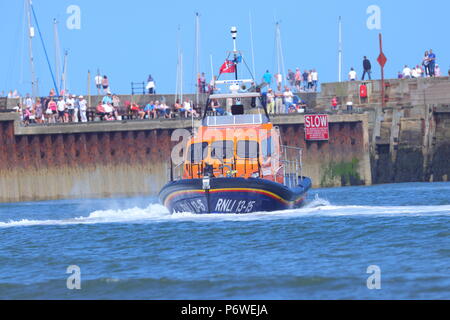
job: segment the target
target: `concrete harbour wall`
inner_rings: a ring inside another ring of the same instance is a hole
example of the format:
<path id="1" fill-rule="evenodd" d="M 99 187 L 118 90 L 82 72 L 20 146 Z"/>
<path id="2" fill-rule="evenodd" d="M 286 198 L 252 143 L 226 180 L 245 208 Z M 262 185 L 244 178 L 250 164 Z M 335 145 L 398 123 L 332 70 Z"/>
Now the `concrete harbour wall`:
<path id="1" fill-rule="evenodd" d="M 131 196 L 142 195 L 157 195 L 160 189 L 168 180 L 172 147 L 177 143 L 170 140 L 174 129 L 191 128 L 191 120 L 167 120 L 133 121 L 24 127 L 19 124 L 17 113 L 0 114 L 0 202 L 8 202 L 76 198 Z M 302 115 L 282 115 L 274 117 L 273 122 L 279 126 L 286 144 L 304 148 L 304 174 L 313 178 L 314 187 L 368 184 L 372 184 L 369 153 L 368 123 L 366 115 L 339 116 L 335 115 L 330 117 L 330 134 L 332 138 L 329 142 L 304 142 L 304 119 Z"/>

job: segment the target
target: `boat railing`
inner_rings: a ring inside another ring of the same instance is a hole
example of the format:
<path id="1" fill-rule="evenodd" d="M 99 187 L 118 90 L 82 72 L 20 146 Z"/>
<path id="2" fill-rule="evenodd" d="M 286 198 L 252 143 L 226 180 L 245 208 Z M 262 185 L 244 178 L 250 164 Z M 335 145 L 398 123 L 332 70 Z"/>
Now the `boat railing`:
<path id="1" fill-rule="evenodd" d="M 169 168 L 169 181 L 176 181 L 181 180 L 183 175 L 184 164 L 182 161 L 181 163 L 177 165 L 174 167 Z"/>
<path id="2" fill-rule="evenodd" d="M 281 150 L 280 161 L 282 166 L 284 181 L 284 185 L 289 188 L 293 188 L 298 186 L 303 179 L 302 171 L 303 167 L 302 156 L 302 148 L 287 146 L 282 145 Z"/>
<path id="3" fill-rule="evenodd" d="M 234 125 L 258 125 L 268 123 L 269 119 L 265 115 L 261 114 L 249 114 L 245 115 L 221 116 L 207 116 L 205 120 L 203 121 L 203 125 L 209 127 L 225 126 Z"/>

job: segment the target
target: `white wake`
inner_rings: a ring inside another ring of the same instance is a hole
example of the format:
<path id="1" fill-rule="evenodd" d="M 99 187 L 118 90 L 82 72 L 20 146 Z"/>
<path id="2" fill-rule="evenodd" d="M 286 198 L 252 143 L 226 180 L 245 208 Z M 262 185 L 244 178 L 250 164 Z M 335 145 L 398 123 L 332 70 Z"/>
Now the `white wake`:
<path id="1" fill-rule="evenodd" d="M 137 224 L 144 223 L 177 221 L 251 221 L 264 220 L 287 219 L 299 217 L 318 217 L 322 216 L 329 217 L 359 216 L 402 217 L 439 216 L 450 216 L 450 205 L 434 206 L 338 206 L 330 204 L 329 201 L 317 198 L 308 203 L 301 209 L 290 210 L 267 213 L 255 213 L 242 215 L 228 214 L 199 215 L 188 213 L 178 213 L 171 215 L 166 208 L 158 204 L 152 204 L 145 208 L 140 208 L 136 207 L 124 210 L 101 210 L 92 212 L 86 217 L 79 217 L 70 219 L 54 220 L 23 220 L 0 222 L 0 228 L 35 226 L 71 225 L 94 224 L 123 223 L 133 223 Z"/>

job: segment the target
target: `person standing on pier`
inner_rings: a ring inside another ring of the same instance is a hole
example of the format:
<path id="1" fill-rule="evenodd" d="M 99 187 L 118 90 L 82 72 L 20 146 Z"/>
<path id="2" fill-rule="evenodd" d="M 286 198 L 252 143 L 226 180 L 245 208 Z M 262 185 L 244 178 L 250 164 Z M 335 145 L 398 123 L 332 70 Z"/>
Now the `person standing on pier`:
<path id="1" fill-rule="evenodd" d="M 313 69 L 311 73 L 311 76 L 313 84 L 313 91 L 316 92 L 317 92 L 318 88 L 318 71 L 317 73 L 316 69 Z"/>
<path id="2" fill-rule="evenodd" d="M 299 92 L 301 91 L 302 75 L 302 74 L 299 68 L 296 68 L 295 79 L 295 86 L 297 90 L 297 92 Z"/>
<path id="3" fill-rule="evenodd" d="M 305 91 L 307 91 L 308 83 L 309 74 L 308 70 L 305 70 L 302 75 L 303 81 L 303 86 L 302 90 Z"/>
<path id="4" fill-rule="evenodd" d="M 274 99 L 275 97 L 271 88 L 269 88 L 267 94 L 267 110 L 269 114 L 274 114 L 275 112 L 275 101 Z"/>
<path id="5" fill-rule="evenodd" d="M 84 98 L 83 96 L 79 96 L 79 100 L 78 102 L 80 114 L 81 122 L 85 123 L 87 122 L 87 118 L 86 114 L 87 110 L 87 102 Z"/>
<path id="6" fill-rule="evenodd" d="M 362 80 L 366 79 L 365 78 L 366 73 L 367 74 L 369 78 L 370 81 L 371 79 L 371 63 L 369 59 L 365 56 L 364 55 L 363 62 L 363 69 L 364 71 L 362 76 Z"/>
<path id="7" fill-rule="evenodd" d="M 108 92 L 109 87 L 110 85 L 109 86 L 109 81 L 106 75 L 105 74 L 102 80 L 102 84 L 103 90 L 104 93 Z"/>
<path id="8" fill-rule="evenodd" d="M 64 120 L 66 120 L 65 116 L 66 104 L 64 99 L 61 95 L 57 104 L 58 116 L 58 121 L 62 123 L 63 122 L 67 122 Z"/>
<path id="9" fill-rule="evenodd" d="M 352 67 L 350 71 L 348 77 L 349 75 L 349 80 L 352 81 L 356 81 L 357 79 L 357 74 L 353 67 Z"/>
<path id="10" fill-rule="evenodd" d="M 430 72 L 429 65 L 430 61 L 429 60 L 429 53 L 427 50 L 424 55 L 424 57 L 422 63 L 423 66 L 425 71 L 425 77 L 426 77 L 430 76 Z"/>
<path id="11" fill-rule="evenodd" d="M 77 117 L 76 119 L 77 121 L 75 121 L 75 97 L 74 95 L 69 95 L 69 98 L 66 99 L 66 104 L 68 111 L 69 116 L 68 121 L 68 122 L 78 122 L 78 119 Z"/>
<path id="12" fill-rule="evenodd" d="M 435 73 L 436 59 L 436 54 L 432 52 L 434 51 L 431 49 L 430 49 L 428 57 L 429 63 L 429 72 L 431 77 L 435 77 Z"/>
<path id="13" fill-rule="evenodd" d="M 206 76 L 204 72 L 199 76 L 198 84 L 199 86 L 199 93 L 202 94 L 206 93 Z"/>
<path id="14" fill-rule="evenodd" d="M 294 88 L 295 84 L 295 73 L 290 69 L 288 69 L 288 72 L 287 79 L 291 88 Z"/>
<path id="15" fill-rule="evenodd" d="M 95 75 L 94 82 L 95 80 L 95 85 L 97 89 L 97 95 L 100 95 L 100 91 L 102 87 L 102 81 L 103 79 L 101 75 L 100 76 L 100 72 L 99 70 L 96 77 Z"/>
<path id="16" fill-rule="evenodd" d="M 147 85 L 146 88 L 148 91 L 148 92 L 150 95 L 155 94 L 155 83 L 153 78 L 150 74 L 147 81 Z"/>
<path id="17" fill-rule="evenodd" d="M 263 80 L 264 84 L 268 86 L 269 88 L 271 87 L 272 79 L 272 74 L 268 71 L 270 70 L 266 70 L 266 72 L 263 76 Z"/>

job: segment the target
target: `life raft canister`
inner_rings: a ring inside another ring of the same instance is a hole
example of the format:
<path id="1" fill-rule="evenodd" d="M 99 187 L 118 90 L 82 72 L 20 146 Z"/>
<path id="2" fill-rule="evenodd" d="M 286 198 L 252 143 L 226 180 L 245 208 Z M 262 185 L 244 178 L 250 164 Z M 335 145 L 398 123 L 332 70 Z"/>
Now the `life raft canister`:
<path id="1" fill-rule="evenodd" d="M 360 85 L 360 97 L 363 98 L 367 98 L 368 94 L 367 93 L 367 86 L 365 84 L 361 84 L 363 85 Z"/>

